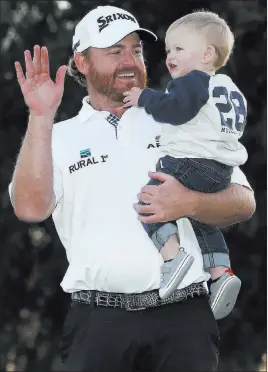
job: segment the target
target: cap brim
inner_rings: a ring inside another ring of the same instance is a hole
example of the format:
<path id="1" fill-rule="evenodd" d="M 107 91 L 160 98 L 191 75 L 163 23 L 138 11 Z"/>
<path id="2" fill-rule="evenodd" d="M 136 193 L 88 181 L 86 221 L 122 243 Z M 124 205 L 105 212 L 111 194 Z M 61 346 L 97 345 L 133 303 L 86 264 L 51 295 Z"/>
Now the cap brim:
<path id="1" fill-rule="evenodd" d="M 140 37 L 142 41 L 150 42 L 154 42 L 157 41 L 157 36 L 152 32 L 146 29 L 140 28 L 137 29 L 129 30 L 128 34 L 124 32 L 123 34 L 119 35 L 118 36 L 112 43 L 107 43 L 106 41 L 105 45 L 99 46 L 94 46 L 97 48 L 103 48 L 110 47 L 116 44 L 129 35 L 136 32 Z"/>
<path id="2" fill-rule="evenodd" d="M 128 30 L 127 30 L 120 28 L 116 30 L 117 32 L 109 35 L 109 36 L 113 36 L 110 40 L 106 37 L 102 38 L 102 40 L 98 39 L 94 42 L 89 43 L 87 39 L 86 39 L 84 44 L 79 45 L 79 48 L 76 49 L 76 52 L 81 52 L 89 47 L 100 48 L 107 48 L 112 46 L 116 44 L 128 35 L 135 32 L 140 36 L 141 40 L 147 41 L 150 42 L 154 42 L 157 40 L 157 36 L 152 32 L 146 29 L 140 28 L 135 28 L 135 27 Z"/>
<path id="3" fill-rule="evenodd" d="M 137 32 L 139 35 L 141 39 L 142 40 L 150 42 L 154 42 L 157 41 L 157 36 L 152 32 L 146 29 L 141 28 L 135 31 L 132 32 Z"/>

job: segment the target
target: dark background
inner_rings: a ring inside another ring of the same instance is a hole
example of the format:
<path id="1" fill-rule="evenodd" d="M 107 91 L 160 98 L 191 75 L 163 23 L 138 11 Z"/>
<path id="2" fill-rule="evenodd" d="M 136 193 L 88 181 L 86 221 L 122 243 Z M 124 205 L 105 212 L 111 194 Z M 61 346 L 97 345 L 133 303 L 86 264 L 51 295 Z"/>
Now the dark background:
<path id="1" fill-rule="evenodd" d="M 67 266 L 65 252 L 55 232 L 51 219 L 41 224 L 27 224 L 19 221 L 13 214 L 7 191 L 16 158 L 26 127 L 28 114 L 14 72 L 14 61 L 19 60 L 24 65 L 23 50 L 32 49 L 35 44 L 46 45 L 49 49 L 52 77 L 61 64 L 66 64 L 71 53 L 71 40 L 75 24 L 91 9 L 98 5 L 114 4 L 134 13 L 142 26 L 153 30 L 161 39 L 156 44 L 146 46 L 146 56 L 151 87 L 164 89 L 169 79 L 164 62 L 164 37 L 166 28 L 177 18 L 195 9 L 205 8 L 217 12 L 228 21 L 236 37 L 234 53 L 227 67 L 221 70 L 231 76 L 248 100 L 248 123 L 242 141 L 249 152 L 249 161 L 242 167 L 256 193 L 257 207 L 256 213 L 250 220 L 233 227 L 226 229 L 226 237 L 231 253 L 233 268 L 242 281 L 242 290 L 235 310 L 231 316 L 219 321 L 222 343 L 220 362 L 220 371 L 257 371 L 263 355 L 266 354 L 266 148 L 266 8 L 265 1 L 227 1 L 208 0 L 204 1 L 147 0 L 95 1 L 88 0 L 69 3 L 68 8 L 61 9 L 67 2 L 47 1 L 0 1 L 1 58 L 0 81 L 0 269 L 0 370 L 48 372 L 59 365 L 58 348 L 62 327 L 68 304 L 68 296 L 61 291 L 60 283 Z M 63 120 L 76 114 L 80 108 L 82 97 L 87 93 L 67 77 L 64 96 L 57 120 Z"/>

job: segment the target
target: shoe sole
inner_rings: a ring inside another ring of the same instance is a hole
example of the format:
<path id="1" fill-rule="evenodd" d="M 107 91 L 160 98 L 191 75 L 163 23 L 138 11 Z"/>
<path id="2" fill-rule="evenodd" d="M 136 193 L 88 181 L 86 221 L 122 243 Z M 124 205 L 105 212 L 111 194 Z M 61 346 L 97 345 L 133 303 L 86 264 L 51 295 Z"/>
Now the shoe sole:
<path id="1" fill-rule="evenodd" d="M 230 314 L 234 307 L 241 287 L 241 282 L 238 278 L 234 276 L 230 276 L 222 285 L 219 289 L 215 298 L 211 304 L 211 308 L 213 312 L 214 316 L 216 320 L 221 319 L 225 317 Z"/>
<path id="2" fill-rule="evenodd" d="M 191 255 L 187 255 L 178 267 L 174 274 L 168 283 L 165 287 L 159 290 L 159 294 L 160 298 L 164 300 L 170 296 L 177 288 L 178 286 L 181 282 L 191 266 L 192 266 L 194 259 Z"/>

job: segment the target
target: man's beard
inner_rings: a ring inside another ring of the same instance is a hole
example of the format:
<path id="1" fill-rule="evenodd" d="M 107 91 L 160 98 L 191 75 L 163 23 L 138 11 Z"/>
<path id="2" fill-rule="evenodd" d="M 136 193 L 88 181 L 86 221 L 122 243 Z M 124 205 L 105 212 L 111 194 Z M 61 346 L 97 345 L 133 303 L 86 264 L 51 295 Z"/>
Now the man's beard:
<path id="1" fill-rule="evenodd" d="M 142 89 L 147 86 L 147 74 L 146 69 L 142 70 L 136 67 L 123 67 L 119 68 L 112 74 L 106 74 L 102 73 L 95 67 L 93 61 L 90 65 L 88 73 L 88 78 L 91 85 L 96 91 L 105 96 L 110 100 L 114 102 L 123 102 L 124 97 L 123 93 L 129 90 L 134 86 L 138 87 Z M 135 83 L 133 80 L 125 83 L 123 87 L 116 87 L 116 81 L 118 74 L 134 73 L 135 73 Z"/>

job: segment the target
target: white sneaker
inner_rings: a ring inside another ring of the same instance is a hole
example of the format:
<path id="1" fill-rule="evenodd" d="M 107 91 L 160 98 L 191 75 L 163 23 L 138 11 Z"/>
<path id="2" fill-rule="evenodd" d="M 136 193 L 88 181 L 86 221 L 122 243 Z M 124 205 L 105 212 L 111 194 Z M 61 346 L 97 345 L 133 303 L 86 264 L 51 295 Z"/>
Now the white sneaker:
<path id="1" fill-rule="evenodd" d="M 234 275 L 231 269 L 227 269 L 223 275 L 215 282 L 211 284 L 210 289 L 211 294 L 210 295 L 210 304 L 215 317 L 215 319 L 221 319 L 225 317 L 230 314 L 234 307 L 240 290 L 241 285 L 241 281 L 238 277 Z"/>
<path id="2" fill-rule="evenodd" d="M 175 291 L 182 280 L 191 266 L 194 260 L 193 256 L 185 252 L 182 247 L 179 252 L 175 257 L 175 258 L 170 261 L 165 262 L 161 268 L 161 274 L 162 274 L 160 286 L 159 293 L 160 298 L 165 299 L 171 295 Z"/>

